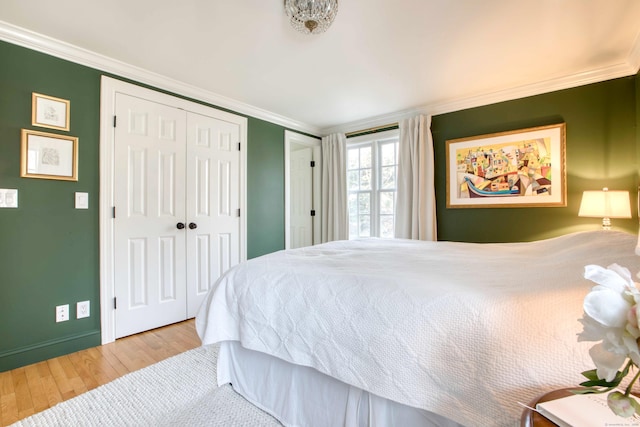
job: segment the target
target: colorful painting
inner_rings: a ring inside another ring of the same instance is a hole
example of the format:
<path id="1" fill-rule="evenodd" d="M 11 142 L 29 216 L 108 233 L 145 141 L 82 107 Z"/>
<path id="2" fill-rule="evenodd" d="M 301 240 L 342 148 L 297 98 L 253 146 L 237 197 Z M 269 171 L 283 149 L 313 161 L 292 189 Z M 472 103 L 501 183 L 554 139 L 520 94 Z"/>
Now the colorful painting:
<path id="1" fill-rule="evenodd" d="M 565 149 L 565 123 L 556 125 L 539 127 L 507 132 L 456 139 L 447 141 L 447 208 L 495 207 L 566 206 Z"/>

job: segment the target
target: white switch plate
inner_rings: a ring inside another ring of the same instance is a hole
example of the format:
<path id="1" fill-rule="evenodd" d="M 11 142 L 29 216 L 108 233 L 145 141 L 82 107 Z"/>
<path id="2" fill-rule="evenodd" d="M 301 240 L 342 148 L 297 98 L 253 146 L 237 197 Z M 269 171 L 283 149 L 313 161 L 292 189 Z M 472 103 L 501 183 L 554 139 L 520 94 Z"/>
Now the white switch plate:
<path id="1" fill-rule="evenodd" d="M 60 322 L 69 320 L 69 306 L 70 305 L 66 304 L 64 305 L 56 306 L 56 322 Z"/>
<path id="2" fill-rule="evenodd" d="M 18 208 L 18 189 L 0 189 L 0 208 Z"/>
<path id="3" fill-rule="evenodd" d="M 75 208 L 78 209 L 88 209 L 89 207 L 89 194 L 85 192 L 75 192 Z"/>
<path id="4" fill-rule="evenodd" d="M 90 316 L 90 301 L 83 301 L 81 302 L 77 302 L 76 311 L 77 319 L 85 318 Z"/>

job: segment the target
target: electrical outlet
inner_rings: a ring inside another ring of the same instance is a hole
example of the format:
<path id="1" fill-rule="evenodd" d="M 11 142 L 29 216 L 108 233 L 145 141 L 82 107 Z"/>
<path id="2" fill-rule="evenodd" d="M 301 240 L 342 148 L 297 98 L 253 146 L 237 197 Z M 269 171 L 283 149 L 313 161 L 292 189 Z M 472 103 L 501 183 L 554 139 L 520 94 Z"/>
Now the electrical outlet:
<path id="1" fill-rule="evenodd" d="M 76 309 L 77 319 L 85 318 L 90 316 L 90 301 L 84 301 L 82 302 L 77 302 Z"/>
<path id="2" fill-rule="evenodd" d="M 69 306 L 70 305 L 66 304 L 64 305 L 56 306 L 56 322 L 61 322 L 69 320 Z"/>

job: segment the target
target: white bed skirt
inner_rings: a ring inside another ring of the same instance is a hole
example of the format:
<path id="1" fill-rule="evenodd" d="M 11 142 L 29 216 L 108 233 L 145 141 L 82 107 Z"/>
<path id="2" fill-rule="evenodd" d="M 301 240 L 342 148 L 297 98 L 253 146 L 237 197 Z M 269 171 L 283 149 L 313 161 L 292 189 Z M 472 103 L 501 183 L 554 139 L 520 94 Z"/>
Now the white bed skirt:
<path id="1" fill-rule="evenodd" d="M 461 427 L 458 423 L 428 411 L 404 405 L 369 393 L 321 373 L 312 368 L 292 364 L 272 356 L 243 348 L 237 341 L 225 341 L 221 343 L 218 359 L 217 374 L 218 385 L 230 383 L 237 392 L 253 404 L 275 417 L 286 426 L 313 427 L 339 426 L 352 427 L 422 426 L 429 427 Z"/>

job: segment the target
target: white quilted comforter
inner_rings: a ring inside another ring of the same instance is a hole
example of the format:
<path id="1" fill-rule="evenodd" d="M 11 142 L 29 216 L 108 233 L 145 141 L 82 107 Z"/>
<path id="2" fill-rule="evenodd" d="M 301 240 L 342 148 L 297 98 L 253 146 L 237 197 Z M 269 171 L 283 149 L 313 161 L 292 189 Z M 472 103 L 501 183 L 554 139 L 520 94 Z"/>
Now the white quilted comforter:
<path id="1" fill-rule="evenodd" d="M 467 426 L 517 426 L 522 409 L 517 402 L 527 403 L 539 394 L 557 388 L 576 386 L 582 379 L 580 372 L 594 367 L 587 353 L 591 343 L 577 343 L 576 334 L 581 331 L 582 300 L 594 284 L 583 278 L 585 264 L 609 265 L 615 262 L 637 273 L 640 260 L 634 253 L 636 237 L 625 233 L 596 231 L 577 233 L 532 243 L 482 244 L 375 239 L 334 242 L 307 248 L 278 252 L 239 264 L 222 277 L 213 288 L 195 321 L 203 344 L 238 339 L 245 348 L 267 353 L 292 363 L 307 366 L 382 397 L 438 413 Z"/>

